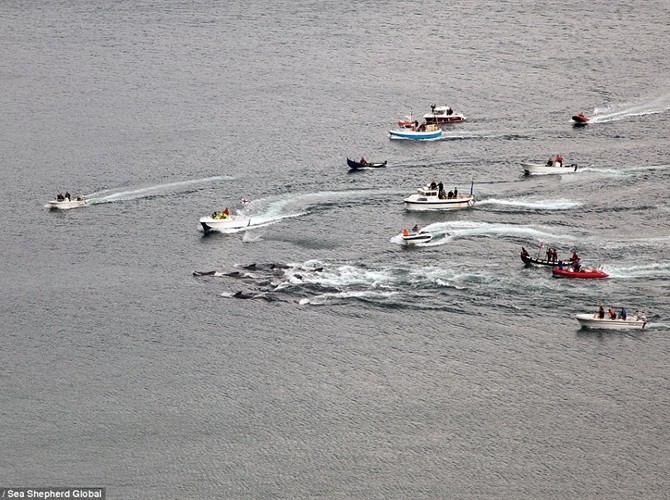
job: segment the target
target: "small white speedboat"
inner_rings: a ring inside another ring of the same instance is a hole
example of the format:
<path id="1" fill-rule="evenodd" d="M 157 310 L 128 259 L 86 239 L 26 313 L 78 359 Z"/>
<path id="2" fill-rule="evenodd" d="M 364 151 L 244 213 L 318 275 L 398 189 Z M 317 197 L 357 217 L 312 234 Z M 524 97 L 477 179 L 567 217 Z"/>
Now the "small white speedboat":
<path id="1" fill-rule="evenodd" d="M 402 239 L 406 245 L 412 245 L 420 243 L 425 243 L 432 240 L 433 237 L 431 233 L 421 230 L 417 232 L 405 229 L 402 234 Z"/>
<path id="2" fill-rule="evenodd" d="M 525 175 L 537 175 L 560 174 L 572 173 L 577 171 L 578 165 L 576 164 L 569 164 L 559 165 L 555 163 L 551 165 L 539 163 L 522 162 L 521 165 L 524 171 Z"/>
<path id="3" fill-rule="evenodd" d="M 468 208 L 473 206 L 475 202 L 473 194 L 459 194 L 455 196 L 449 197 L 445 195 L 440 196 L 437 189 L 431 189 L 428 185 L 418 189 L 417 193 L 410 195 L 404 199 L 405 208 L 409 210 L 451 210 Z"/>
<path id="4" fill-rule="evenodd" d="M 205 232 L 212 230 L 237 230 L 249 227 L 253 224 L 250 218 L 239 215 L 231 215 L 225 218 L 211 217 L 203 217 L 199 219 L 200 224 Z"/>
<path id="5" fill-rule="evenodd" d="M 81 207 L 87 205 L 87 200 L 83 197 L 78 197 L 74 199 L 68 198 L 62 200 L 58 199 L 48 201 L 48 205 L 49 205 L 51 209 L 58 209 L 63 210 Z"/>
<path id="6" fill-rule="evenodd" d="M 639 314 L 627 317 L 626 319 L 619 317 L 612 319 L 607 314 L 604 318 L 600 318 L 597 314 L 576 314 L 575 317 L 582 327 L 586 329 L 604 329 L 613 330 L 636 329 L 644 329 L 649 323 L 645 317 Z"/>

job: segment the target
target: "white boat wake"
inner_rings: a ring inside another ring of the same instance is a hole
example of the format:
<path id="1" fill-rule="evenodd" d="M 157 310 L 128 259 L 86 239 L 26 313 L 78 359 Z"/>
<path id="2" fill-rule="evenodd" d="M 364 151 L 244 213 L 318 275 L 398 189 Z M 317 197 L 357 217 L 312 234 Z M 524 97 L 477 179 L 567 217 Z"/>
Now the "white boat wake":
<path id="1" fill-rule="evenodd" d="M 665 278 L 670 277 L 670 262 L 662 262 L 658 263 L 653 263 L 637 265 L 626 267 L 617 267 L 603 266 L 603 268 L 610 276 L 610 278 Z"/>
<path id="2" fill-rule="evenodd" d="M 342 200 L 354 200 L 360 198 L 367 199 L 378 196 L 385 200 L 389 195 L 401 196 L 406 191 L 388 190 L 351 190 L 349 191 L 326 191 L 314 193 L 294 194 L 288 194 L 274 197 L 257 199 L 247 203 L 242 210 L 238 210 L 237 214 L 250 219 L 251 225 L 240 228 L 212 228 L 211 231 L 227 234 L 231 234 L 249 231 L 271 225 L 286 219 L 307 215 L 312 207 L 333 205 L 340 206 Z M 254 241 L 253 237 L 249 237 L 244 241 L 249 242 Z"/>
<path id="3" fill-rule="evenodd" d="M 461 238 L 484 236 L 499 236 L 522 237 L 528 239 L 533 239 L 543 242 L 549 242 L 556 241 L 564 242 L 584 241 L 584 236 L 559 234 L 531 227 L 508 224 L 493 224 L 482 222 L 459 221 L 433 223 L 422 229 L 437 236 L 421 246 L 437 246 L 444 245 L 456 239 Z M 402 244 L 402 238 L 398 236 L 391 239 L 393 243 Z M 441 233 L 442 237 L 438 237 Z"/>
<path id="4" fill-rule="evenodd" d="M 304 298 L 299 301 L 299 305 L 326 305 L 324 304 L 332 305 L 332 301 L 340 299 L 344 300 L 353 298 L 358 299 L 383 300 L 399 294 L 397 291 L 386 292 L 364 291 L 348 291 L 346 292 L 342 292 L 326 293 L 314 296 L 310 298 Z"/>
<path id="5" fill-rule="evenodd" d="M 550 200 L 542 200 L 532 201 L 508 199 L 499 199 L 492 198 L 479 201 L 476 202 L 475 206 L 486 205 L 496 205 L 534 209 L 545 210 L 567 210 L 581 206 L 582 203 L 566 199 Z"/>
<path id="6" fill-rule="evenodd" d="M 85 196 L 89 204 L 99 204 L 116 202 L 121 201 L 127 201 L 144 198 L 160 196 L 169 196 L 180 193 L 195 186 L 226 180 L 232 180 L 235 178 L 228 176 L 213 176 L 213 177 L 175 182 L 131 190 L 124 191 L 106 190 L 95 192 Z"/>
<path id="7" fill-rule="evenodd" d="M 649 102 L 640 104 L 629 104 L 613 105 L 603 108 L 595 108 L 594 112 L 590 119 L 590 123 L 604 123 L 622 120 L 630 117 L 657 114 L 664 112 L 670 109 L 670 94 L 659 97 Z"/>
<path id="8" fill-rule="evenodd" d="M 321 205 L 332 204 L 344 200 L 352 200 L 360 198 L 369 199 L 372 197 L 395 196 L 399 196 L 406 193 L 407 190 L 350 190 L 346 191 L 326 191 L 313 193 L 295 194 L 288 194 L 275 197 L 258 199 L 249 203 L 245 212 L 250 213 L 254 211 L 263 213 L 270 217 L 274 216 L 278 216 L 287 211 L 299 210 L 304 213 L 310 208 Z"/>

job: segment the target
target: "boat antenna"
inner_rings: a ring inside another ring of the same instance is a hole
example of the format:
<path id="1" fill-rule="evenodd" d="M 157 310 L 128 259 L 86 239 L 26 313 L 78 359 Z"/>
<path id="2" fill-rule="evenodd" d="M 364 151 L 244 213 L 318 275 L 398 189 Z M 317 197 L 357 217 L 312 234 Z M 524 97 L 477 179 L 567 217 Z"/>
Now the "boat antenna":
<path id="1" fill-rule="evenodd" d="M 473 191 L 474 181 L 472 178 L 471 183 L 470 195 L 472 196 L 473 195 Z"/>

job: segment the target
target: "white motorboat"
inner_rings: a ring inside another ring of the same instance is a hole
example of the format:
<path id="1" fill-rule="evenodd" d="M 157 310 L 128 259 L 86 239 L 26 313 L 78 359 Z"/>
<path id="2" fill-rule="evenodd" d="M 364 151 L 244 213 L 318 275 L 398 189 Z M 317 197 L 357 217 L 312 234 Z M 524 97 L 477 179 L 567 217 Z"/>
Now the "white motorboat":
<path id="1" fill-rule="evenodd" d="M 199 221 L 204 231 L 207 232 L 211 230 L 237 230 L 246 228 L 252 225 L 251 218 L 246 217 L 239 215 L 230 215 L 224 218 L 217 216 L 201 217 Z"/>
<path id="2" fill-rule="evenodd" d="M 48 205 L 49 205 L 51 209 L 58 209 L 63 210 L 81 207 L 87 204 L 87 200 L 83 197 L 79 197 L 72 199 L 68 197 L 68 198 L 52 200 L 48 201 Z"/>
<path id="3" fill-rule="evenodd" d="M 442 134 L 442 130 L 440 126 L 436 124 L 423 124 L 418 127 L 414 125 L 406 125 L 394 130 L 389 130 L 389 137 L 392 139 L 427 140 L 432 140 L 441 138 Z"/>
<path id="4" fill-rule="evenodd" d="M 598 314 L 584 314 L 576 314 L 575 317 L 582 327 L 586 329 L 604 329 L 613 330 L 636 329 L 644 329 L 649 323 L 645 317 L 639 313 L 633 316 L 628 316 L 625 320 L 619 316 L 615 318 L 611 318 L 607 315 L 601 319 Z"/>
<path id="5" fill-rule="evenodd" d="M 433 189 L 427 185 L 418 189 L 417 193 L 410 195 L 404 199 L 405 208 L 411 210 L 444 210 L 465 209 L 473 206 L 475 202 L 473 194 L 459 194 L 449 197 L 443 193 L 439 193 L 437 189 Z"/>
<path id="6" fill-rule="evenodd" d="M 577 164 L 562 165 L 554 162 L 551 166 L 546 163 L 538 163 L 522 162 L 521 165 L 524 171 L 525 175 L 536 175 L 559 174 L 564 174 L 576 172 L 578 167 Z"/>
<path id="7" fill-rule="evenodd" d="M 420 243 L 424 243 L 430 241 L 433 237 L 431 233 L 423 231 L 424 230 L 417 231 L 405 229 L 402 234 L 402 239 L 406 245 L 412 245 Z"/>
<path id="8" fill-rule="evenodd" d="M 454 112 L 452 108 L 448 106 L 443 106 L 431 105 L 431 112 L 422 116 L 427 123 L 435 123 L 439 124 L 448 123 L 456 123 L 465 121 L 465 116 L 459 113 Z"/>

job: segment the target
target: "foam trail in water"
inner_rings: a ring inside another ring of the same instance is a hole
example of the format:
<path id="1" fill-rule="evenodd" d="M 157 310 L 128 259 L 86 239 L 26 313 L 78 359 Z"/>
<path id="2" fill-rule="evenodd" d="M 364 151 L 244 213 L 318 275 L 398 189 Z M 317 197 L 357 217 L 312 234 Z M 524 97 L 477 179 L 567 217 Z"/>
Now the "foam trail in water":
<path id="1" fill-rule="evenodd" d="M 374 196 L 395 196 L 401 193 L 395 190 L 352 190 L 348 191 L 326 191 L 314 193 L 296 194 L 291 194 L 269 199 L 259 199 L 249 202 L 239 213 L 250 218 L 252 226 L 238 229 L 225 229 L 217 231 L 228 234 L 240 232 L 270 225 L 285 219 L 305 215 L 309 207 L 336 202 L 340 200 L 362 198 L 368 199 Z"/>
<path id="2" fill-rule="evenodd" d="M 228 176 L 213 176 L 213 177 L 168 183 L 139 189 L 119 192 L 104 195 L 112 190 L 105 190 L 93 193 L 86 196 L 89 204 L 96 204 L 109 203 L 119 201 L 126 201 L 148 197 L 157 196 L 164 196 L 171 195 L 182 192 L 186 188 L 217 181 L 224 180 L 232 180 L 235 178 Z"/>
<path id="3" fill-rule="evenodd" d="M 406 191 L 390 190 L 350 190 L 346 191 L 326 191 L 313 193 L 293 194 L 267 199 L 261 199 L 252 201 L 249 205 L 249 212 L 260 211 L 270 216 L 280 214 L 286 210 L 298 209 L 303 211 L 311 207 L 334 202 L 341 200 L 362 198 L 367 199 L 374 197 L 387 196 L 398 196 L 406 193 Z"/>
<path id="4" fill-rule="evenodd" d="M 505 133 L 502 134 L 498 133 L 494 133 L 487 131 L 481 131 L 479 132 L 471 132 L 466 134 L 462 133 L 443 133 L 441 137 L 437 140 L 446 141 L 452 140 L 483 139 L 506 139 L 510 140 L 515 139 L 524 139 L 529 137 L 524 135 Z"/>
<path id="5" fill-rule="evenodd" d="M 670 262 L 662 262 L 656 263 L 643 264 L 626 267 L 619 267 L 603 266 L 603 268 L 610 276 L 610 278 L 666 278 L 670 276 Z"/>
<path id="6" fill-rule="evenodd" d="M 483 200 L 477 202 L 477 205 L 498 205 L 516 207 L 545 210 L 568 210 L 580 206 L 581 203 L 566 199 L 550 200 L 527 201 L 525 200 L 501 199 L 496 199 L 492 198 Z"/>
<path id="7" fill-rule="evenodd" d="M 534 239 L 541 242 L 561 241 L 565 242 L 585 240 L 583 236 L 575 235 L 557 234 L 527 226 L 523 226 L 508 224 L 493 224 L 482 222 L 457 221 L 434 223 L 423 227 L 421 231 L 430 232 L 434 238 L 428 242 L 420 244 L 423 246 L 438 246 L 446 244 L 456 239 L 462 238 L 484 236 L 500 236 L 523 237 L 527 239 Z M 389 240 L 396 244 L 405 244 L 400 233 Z"/>
<path id="8" fill-rule="evenodd" d="M 614 105 L 603 108 L 596 108 L 590 121 L 594 123 L 603 123 L 622 120 L 631 117 L 662 113 L 670 109 L 670 94 L 656 98 L 647 103 Z"/>
<path id="9" fill-rule="evenodd" d="M 308 299 L 304 298 L 299 301 L 300 306 L 309 304 L 314 305 L 323 305 L 333 300 L 342 299 L 360 299 L 383 300 L 395 295 L 399 295 L 399 292 L 385 292 L 363 291 L 350 291 L 346 292 L 340 292 L 320 294 Z"/>
<path id="10" fill-rule="evenodd" d="M 494 224 L 474 222 L 456 221 L 451 222 L 437 223 L 427 226 L 424 230 L 444 232 L 445 237 L 441 239 L 434 239 L 424 245 L 429 246 L 437 246 L 446 244 L 455 239 L 468 237 L 489 236 L 500 236 L 523 237 L 527 239 L 534 239 L 538 241 L 557 241 L 566 242 L 583 240 L 583 236 L 575 235 L 557 234 L 527 226 L 523 226 L 508 224 Z"/>

